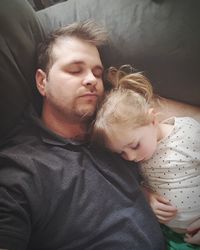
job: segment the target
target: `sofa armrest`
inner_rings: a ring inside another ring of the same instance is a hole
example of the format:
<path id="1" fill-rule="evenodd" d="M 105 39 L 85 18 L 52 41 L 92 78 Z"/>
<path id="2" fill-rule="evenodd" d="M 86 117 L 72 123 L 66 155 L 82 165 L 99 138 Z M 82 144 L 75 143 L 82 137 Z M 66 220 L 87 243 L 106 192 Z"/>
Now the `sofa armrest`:
<path id="1" fill-rule="evenodd" d="M 1 117 L 0 128 L 0 140 L 12 129 L 20 118 L 25 108 L 31 99 L 32 91 L 34 87 L 34 81 L 36 53 L 36 47 L 38 43 L 42 38 L 43 31 L 34 10 L 31 7 L 26 0 L 17 0 L 13 1 L 1 0 L 0 3 L 0 77 L 0 113 Z"/>

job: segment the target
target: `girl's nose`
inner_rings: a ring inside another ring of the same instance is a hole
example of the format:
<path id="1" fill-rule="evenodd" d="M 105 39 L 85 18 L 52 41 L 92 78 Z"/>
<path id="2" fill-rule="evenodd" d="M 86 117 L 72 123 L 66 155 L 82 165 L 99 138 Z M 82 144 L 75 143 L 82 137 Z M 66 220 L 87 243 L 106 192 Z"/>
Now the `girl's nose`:
<path id="1" fill-rule="evenodd" d="M 135 161 L 136 159 L 136 152 L 135 152 L 131 150 L 126 150 L 125 155 L 126 155 L 126 159 L 129 161 Z"/>

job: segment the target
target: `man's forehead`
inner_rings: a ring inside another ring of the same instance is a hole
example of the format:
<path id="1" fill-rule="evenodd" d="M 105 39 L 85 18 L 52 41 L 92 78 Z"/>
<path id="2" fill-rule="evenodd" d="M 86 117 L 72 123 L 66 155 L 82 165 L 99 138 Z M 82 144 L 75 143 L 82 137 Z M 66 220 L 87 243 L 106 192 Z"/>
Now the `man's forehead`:
<path id="1" fill-rule="evenodd" d="M 65 37 L 63 38 L 59 38 L 54 45 L 52 49 L 52 54 L 55 58 L 62 57 L 66 57 L 70 60 L 79 62 L 84 61 L 84 57 L 87 57 L 87 60 L 92 59 L 90 60 L 95 60 L 97 64 L 103 67 L 102 64 L 98 50 L 94 45 L 90 43 L 77 38 L 71 37 Z M 83 60 L 82 61 L 81 56 L 83 56 Z"/>
<path id="2" fill-rule="evenodd" d="M 75 37 L 60 37 L 62 38 L 58 38 L 53 46 L 53 50 L 55 51 L 59 51 L 64 49 L 69 50 L 75 52 L 73 51 L 84 50 L 98 51 L 95 45 L 92 44 L 86 41 L 79 39 Z"/>

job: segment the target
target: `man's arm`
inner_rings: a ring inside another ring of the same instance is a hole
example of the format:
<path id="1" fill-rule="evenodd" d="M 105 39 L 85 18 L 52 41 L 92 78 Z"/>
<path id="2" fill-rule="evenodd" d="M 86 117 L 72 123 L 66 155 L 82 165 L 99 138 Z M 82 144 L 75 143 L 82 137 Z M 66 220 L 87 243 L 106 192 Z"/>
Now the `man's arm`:
<path id="1" fill-rule="evenodd" d="M 29 176 L 28 171 L 25 171 L 24 167 L 18 165 L 13 159 L 9 159 L 9 153 L 8 155 L 2 150 L 0 154 L 0 249 L 15 250 L 26 250 L 29 239 L 31 231 L 31 220 L 29 200 L 30 195 L 27 194 L 31 193 L 36 191 L 31 188 L 31 182 Z M 19 161 L 20 157 L 17 158 Z M 15 154 L 12 155 L 16 156 Z"/>
<path id="2" fill-rule="evenodd" d="M 189 116 L 200 122 L 200 106 L 195 106 L 191 105 L 181 102 L 175 101 L 173 100 L 160 97 L 159 98 L 155 100 L 154 104 L 155 112 L 158 113 L 159 120 L 163 120 L 173 116 Z"/>
<path id="3" fill-rule="evenodd" d="M 25 211 L 19 202 L 15 198 L 11 187 L 8 191 L 6 188 L 2 187 L 0 189 L 0 250 L 11 250 L 9 249 L 17 250 L 21 250 L 26 249 L 29 235 L 30 235 L 29 225 L 32 223 L 28 222 L 27 221 L 27 216 Z M 20 194 L 17 195 L 20 196 Z"/>

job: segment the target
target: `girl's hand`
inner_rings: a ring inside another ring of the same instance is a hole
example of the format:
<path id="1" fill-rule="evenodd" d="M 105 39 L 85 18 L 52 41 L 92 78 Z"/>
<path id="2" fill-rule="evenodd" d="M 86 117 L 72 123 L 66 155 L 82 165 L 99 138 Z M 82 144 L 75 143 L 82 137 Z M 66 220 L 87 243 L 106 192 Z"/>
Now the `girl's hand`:
<path id="1" fill-rule="evenodd" d="M 151 207 L 157 218 L 159 222 L 164 224 L 168 222 L 175 217 L 176 213 L 177 213 L 177 209 L 176 207 L 171 205 L 168 199 L 165 198 L 156 193 L 154 193 L 146 189 L 145 190 L 145 194 L 149 202 Z"/>
<path id="2" fill-rule="evenodd" d="M 200 245 L 200 217 L 198 220 L 194 222 L 187 228 L 187 232 L 185 236 L 184 240 L 189 243 L 194 244 Z"/>

